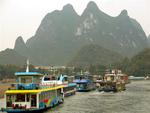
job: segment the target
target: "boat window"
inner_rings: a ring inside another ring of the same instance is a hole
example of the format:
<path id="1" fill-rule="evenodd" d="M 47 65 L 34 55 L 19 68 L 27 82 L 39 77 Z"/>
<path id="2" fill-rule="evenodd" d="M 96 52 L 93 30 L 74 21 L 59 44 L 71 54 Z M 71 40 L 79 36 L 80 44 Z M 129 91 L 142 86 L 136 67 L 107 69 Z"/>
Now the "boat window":
<path id="1" fill-rule="evenodd" d="M 57 79 L 53 76 L 52 75 L 51 80 L 55 80 Z"/>
<path id="2" fill-rule="evenodd" d="M 44 81 L 49 81 L 51 79 L 48 77 L 44 77 Z"/>
<path id="3" fill-rule="evenodd" d="M 35 95 L 31 95 L 31 107 L 36 107 L 36 93 Z"/>
<path id="4" fill-rule="evenodd" d="M 13 103 L 15 99 L 15 95 L 7 95 L 6 98 L 7 103 L 7 107 L 12 107 L 12 101 Z"/>
<path id="5" fill-rule="evenodd" d="M 87 84 L 77 84 L 78 89 L 79 87 L 82 88 L 86 88 L 87 86 Z"/>
<path id="6" fill-rule="evenodd" d="M 50 94 L 52 98 L 56 96 L 56 91 L 55 90 L 51 90 Z"/>
<path id="7" fill-rule="evenodd" d="M 75 76 L 75 79 L 80 79 L 81 76 L 77 76 L 79 75 Z"/>
<path id="8" fill-rule="evenodd" d="M 48 91 L 48 98 L 50 98 L 50 91 Z"/>
<path id="9" fill-rule="evenodd" d="M 46 76 L 48 77 L 44 77 L 44 81 L 55 80 L 56 80 L 55 76 Z"/>
<path id="10" fill-rule="evenodd" d="M 93 76 L 87 76 L 88 79 L 93 80 Z"/>
<path id="11" fill-rule="evenodd" d="M 41 81 L 39 77 L 34 77 L 33 83 L 37 83 L 36 84 L 40 83 L 40 81 Z"/>
<path id="12" fill-rule="evenodd" d="M 39 101 L 42 101 L 42 96 L 43 95 L 39 94 Z"/>
<path id="13" fill-rule="evenodd" d="M 114 80 L 114 76 L 111 76 L 111 80 Z"/>
<path id="14" fill-rule="evenodd" d="M 44 96 L 42 92 L 40 95 L 40 100 L 41 102 L 44 98 Z"/>
<path id="15" fill-rule="evenodd" d="M 48 98 L 48 92 L 45 92 L 45 98 Z"/>
<path id="16" fill-rule="evenodd" d="M 57 92 L 58 96 L 61 95 L 61 89 L 57 89 Z"/>
<path id="17" fill-rule="evenodd" d="M 69 83 L 73 82 L 74 78 L 75 77 L 71 76 L 69 78 L 68 76 L 68 81 Z"/>
<path id="18" fill-rule="evenodd" d="M 29 102 L 30 96 L 31 95 L 27 94 L 26 101 Z"/>
<path id="19" fill-rule="evenodd" d="M 16 97 L 16 102 L 25 102 L 25 94 L 17 94 Z"/>
<path id="20" fill-rule="evenodd" d="M 66 77 L 64 77 L 64 81 L 68 81 L 68 78 Z"/>
<path id="21" fill-rule="evenodd" d="M 82 77 L 80 77 L 80 80 L 84 78 Z"/>
<path id="22" fill-rule="evenodd" d="M 66 87 L 64 88 L 64 92 L 71 91 L 69 90 L 74 90 L 75 88 L 75 86 L 70 86 L 72 87 Z M 78 86 L 79 88 L 79 85 Z"/>
<path id="23" fill-rule="evenodd" d="M 21 77 L 21 83 L 32 83 L 32 77 Z"/>
<path id="24" fill-rule="evenodd" d="M 60 76 L 58 76 L 57 80 L 60 80 Z"/>

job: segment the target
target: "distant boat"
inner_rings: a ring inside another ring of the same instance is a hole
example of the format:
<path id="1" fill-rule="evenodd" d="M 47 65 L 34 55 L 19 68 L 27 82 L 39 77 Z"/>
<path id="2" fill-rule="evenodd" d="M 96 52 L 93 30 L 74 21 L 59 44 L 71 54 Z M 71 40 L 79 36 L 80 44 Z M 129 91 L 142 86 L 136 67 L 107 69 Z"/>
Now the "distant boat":
<path id="1" fill-rule="evenodd" d="M 145 78 L 146 77 L 141 77 L 129 76 L 129 79 L 132 80 L 144 80 Z"/>
<path id="2" fill-rule="evenodd" d="M 86 91 L 90 91 L 95 89 L 95 84 L 94 84 L 92 75 L 84 74 L 81 73 L 75 76 L 75 80 L 73 81 L 78 85 L 76 87 L 77 91 L 81 92 L 82 90 L 82 92 Z"/>
<path id="3" fill-rule="evenodd" d="M 125 84 L 128 83 L 128 77 L 127 75 L 120 73 L 122 72 L 117 70 L 110 72 L 109 72 L 104 75 L 104 79 L 100 81 L 98 81 L 96 82 L 96 86 L 98 91 L 111 92 L 115 92 L 122 91 L 126 89 Z"/>

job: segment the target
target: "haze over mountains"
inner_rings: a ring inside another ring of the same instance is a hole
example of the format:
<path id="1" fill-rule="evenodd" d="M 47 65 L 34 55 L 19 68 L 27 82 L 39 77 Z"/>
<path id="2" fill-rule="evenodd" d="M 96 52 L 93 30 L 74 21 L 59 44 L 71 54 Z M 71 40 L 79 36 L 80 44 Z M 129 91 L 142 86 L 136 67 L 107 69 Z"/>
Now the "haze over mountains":
<path id="1" fill-rule="evenodd" d="M 148 40 L 142 28 L 138 22 L 134 19 L 130 18 L 127 11 L 123 10 L 117 17 L 112 17 L 106 14 L 100 10 L 94 2 L 90 2 L 86 8 L 81 16 L 78 15 L 70 4 L 68 4 L 60 11 L 57 10 L 47 14 L 42 21 L 34 36 L 29 39 L 25 44 L 22 37 L 18 37 L 16 41 L 14 49 L 17 53 L 26 58 L 28 57 L 33 64 L 38 65 L 65 65 L 69 63 L 78 65 L 75 59 L 78 59 L 79 63 L 83 61 L 80 61 L 88 55 L 91 58 L 97 58 L 92 63 L 98 61 L 103 64 L 102 59 L 107 62 L 106 64 L 112 63 L 110 60 L 117 61 L 123 57 L 131 57 L 138 53 L 138 52 L 143 50 L 143 49 L 148 47 Z M 90 61 L 87 59 L 84 64 L 90 64 Z M 117 55 L 113 58 L 107 56 L 114 56 L 115 53 Z M 0 60 L 2 57 L 2 51 L 0 54 Z M 4 64 L 4 63 L 0 61 L 0 64 Z M 98 49 L 93 49 L 96 47 Z M 84 52 L 87 54 L 82 54 Z M 8 54 L 9 56 L 9 51 Z"/>
<path id="2" fill-rule="evenodd" d="M 150 35 L 148 37 L 148 42 L 149 44 L 148 44 L 150 48 Z"/>
<path id="3" fill-rule="evenodd" d="M 25 63 L 27 58 L 23 56 L 22 56 L 15 51 L 11 49 L 6 49 L 5 51 L 1 51 L 0 54 L 0 64 L 6 65 L 7 64 L 17 65 L 15 64 L 20 65 L 26 64 Z"/>

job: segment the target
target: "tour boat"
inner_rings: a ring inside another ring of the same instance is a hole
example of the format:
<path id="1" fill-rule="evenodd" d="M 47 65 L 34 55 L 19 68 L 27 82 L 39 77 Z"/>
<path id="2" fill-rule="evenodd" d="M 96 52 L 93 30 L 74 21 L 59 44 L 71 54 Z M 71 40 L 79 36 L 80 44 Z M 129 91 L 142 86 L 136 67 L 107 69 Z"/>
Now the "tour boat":
<path id="1" fill-rule="evenodd" d="M 82 74 L 82 71 L 81 73 L 75 76 L 75 80 L 73 81 L 77 84 L 76 89 L 77 91 L 81 92 L 94 90 L 95 89 L 95 85 L 93 81 L 93 77 L 91 75 L 87 74 Z"/>
<path id="2" fill-rule="evenodd" d="M 125 81 L 123 76 L 121 75 L 123 74 L 119 74 L 118 71 L 115 70 L 115 72 L 113 69 L 111 73 L 107 73 L 104 75 L 104 79 L 100 81 L 98 81 L 96 82 L 96 86 L 98 91 L 111 92 L 115 92 L 122 91 L 126 89 L 125 87 L 126 81 Z"/>
<path id="3" fill-rule="evenodd" d="M 27 71 L 25 72 L 16 72 L 15 74 L 17 78 L 17 83 L 11 88 L 6 91 L 4 96 L 5 98 L 5 104 L 4 108 L 1 109 L 4 111 L 10 113 L 18 113 L 35 112 L 40 112 L 56 105 L 60 103 L 63 103 L 64 100 L 63 85 L 56 86 L 52 86 L 46 87 L 42 85 L 41 84 L 41 77 L 45 76 L 44 75 L 40 73 L 36 72 L 29 72 L 27 67 Z"/>
<path id="4" fill-rule="evenodd" d="M 76 91 L 76 83 L 73 83 L 73 76 L 69 76 L 61 74 L 56 77 L 52 75 L 48 75 L 43 77 L 42 80 L 42 84 L 41 82 L 42 85 L 51 86 L 57 86 L 62 85 L 65 87 L 63 89 L 65 98 L 67 96 L 74 95 Z"/>

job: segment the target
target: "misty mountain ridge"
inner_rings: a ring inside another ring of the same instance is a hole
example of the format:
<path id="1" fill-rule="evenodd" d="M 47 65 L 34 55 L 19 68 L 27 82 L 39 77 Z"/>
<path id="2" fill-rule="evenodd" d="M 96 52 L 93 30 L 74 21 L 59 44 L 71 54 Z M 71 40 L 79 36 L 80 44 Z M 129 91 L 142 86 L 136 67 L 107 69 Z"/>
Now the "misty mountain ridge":
<path id="1" fill-rule="evenodd" d="M 6 65 L 9 64 L 16 65 L 20 65 L 21 66 L 25 64 L 27 58 L 17 53 L 15 50 L 11 49 L 6 49 L 5 51 L 1 51 L 0 54 L 0 64 Z"/>
<path id="2" fill-rule="evenodd" d="M 16 41 L 15 45 L 14 50 L 23 56 L 28 57 L 33 64 L 40 65 L 65 65 L 73 61 L 73 58 L 77 55 L 81 48 L 89 44 L 98 45 L 107 50 L 115 52 L 125 57 L 131 57 L 144 49 L 148 47 L 148 43 L 147 38 L 140 24 L 136 20 L 129 17 L 128 12 L 124 10 L 116 17 L 112 17 L 106 14 L 100 10 L 94 2 L 89 2 L 86 8 L 80 17 L 77 13 L 76 13 L 72 5 L 68 4 L 64 6 L 62 10 L 56 10 L 52 12 L 47 14 L 42 21 L 34 36 L 32 36 L 25 44 L 21 36 Z"/>
<path id="3" fill-rule="evenodd" d="M 148 37 L 148 44 L 150 48 L 150 34 Z"/>

